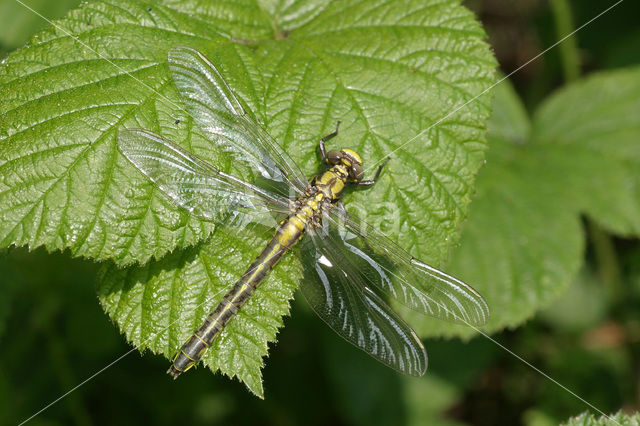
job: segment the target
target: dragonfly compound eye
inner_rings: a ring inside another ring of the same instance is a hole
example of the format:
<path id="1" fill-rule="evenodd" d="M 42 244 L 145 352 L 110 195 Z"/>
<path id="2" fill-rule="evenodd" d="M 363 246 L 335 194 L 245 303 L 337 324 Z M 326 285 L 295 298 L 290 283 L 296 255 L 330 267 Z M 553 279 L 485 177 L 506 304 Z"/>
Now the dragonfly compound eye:
<path id="1" fill-rule="evenodd" d="M 361 181 L 363 178 L 364 172 L 363 174 L 362 165 L 358 163 L 354 163 L 350 169 L 350 176 L 353 180 L 357 181 Z"/>
<path id="2" fill-rule="evenodd" d="M 343 154 L 339 151 L 338 151 L 333 150 L 328 152 L 327 157 L 327 162 L 330 164 L 335 165 L 340 163 L 342 159 Z"/>

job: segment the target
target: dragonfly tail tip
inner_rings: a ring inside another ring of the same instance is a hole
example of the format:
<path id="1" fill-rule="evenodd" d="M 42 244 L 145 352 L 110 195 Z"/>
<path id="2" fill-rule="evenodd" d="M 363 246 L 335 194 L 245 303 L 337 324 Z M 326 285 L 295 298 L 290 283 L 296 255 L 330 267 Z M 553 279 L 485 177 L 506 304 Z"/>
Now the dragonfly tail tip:
<path id="1" fill-rule="evenodd" d="M 167 374 L 171 375 L 174 380 L 179 376 L 181 372 L 172 365 L 167 371 Z"/>

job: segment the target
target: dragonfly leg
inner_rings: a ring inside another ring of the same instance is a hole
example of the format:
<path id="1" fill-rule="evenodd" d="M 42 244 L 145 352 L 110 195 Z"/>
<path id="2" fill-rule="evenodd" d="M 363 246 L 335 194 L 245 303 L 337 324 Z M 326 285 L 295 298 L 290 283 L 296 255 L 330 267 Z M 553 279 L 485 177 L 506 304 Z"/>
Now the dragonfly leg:
<path id="1" fill-rule="evenodd" d="M 339 128 L 341 121 L 337 121 L 336 127 L 335 131 L 321 138 L 319 142 L 320 154 L 321 152 L 322 160 L 323 162 L 327 162 L 326 152 L 325 147 L 325 142 L 331 139 L 336 136 L 337 136 Z"/>
<path id="2" fill-rule="evenodd" d="M 386 165 L 389 161 L 390 159 L 388 156 L 385 161 L 379 166 L 373 179 L 367 180 L 363 180 L 357 183 L 356 185 L 358 186 L 369 187 L 374 185 L 377 181 L 380 175 L 382 170 Z"/>

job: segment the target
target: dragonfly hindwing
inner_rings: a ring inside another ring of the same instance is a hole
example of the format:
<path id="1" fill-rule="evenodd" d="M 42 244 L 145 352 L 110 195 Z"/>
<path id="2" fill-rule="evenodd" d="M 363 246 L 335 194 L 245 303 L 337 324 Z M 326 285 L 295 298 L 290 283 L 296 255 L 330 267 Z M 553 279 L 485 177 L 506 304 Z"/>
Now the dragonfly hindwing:
<path id="1" fill-rule="evenodd" d="M 314 310 L 331 328 L 348 341 L 383 363 L 405 374 L 416 376 L 423 375 L 427 367 L 427 354 L 420 340 L 416 334 L 368 284 L 366 278 L 358 268 L 358 264 L 353 262 L 354 257 L 344 255 L 349 251 L 345 248 L 343 239 L 332 229 L 320 228 L 316 231 L 310 230 L 311 237 L 304 244 L 302 251 L 306 270 L 301 285 L 301 291 Z"/>
<path id="2" fill-rule="evenodd" d="M 339 244 L 343 247 L 342 256 L 353 258 L 352 262 L 357 264 L 366 285 L 376 289 L 412 309 L 445 320 L 471 326 L 480 326 L 485 324 L 489 316 L 489 307 L 481 295 L 465 283 L 415 258 L 365 222 L 352 215 L 347 215 L 344 210 L 333 209 L 327 217 L 325 226 L 335 230 L 345 240 Z"/>

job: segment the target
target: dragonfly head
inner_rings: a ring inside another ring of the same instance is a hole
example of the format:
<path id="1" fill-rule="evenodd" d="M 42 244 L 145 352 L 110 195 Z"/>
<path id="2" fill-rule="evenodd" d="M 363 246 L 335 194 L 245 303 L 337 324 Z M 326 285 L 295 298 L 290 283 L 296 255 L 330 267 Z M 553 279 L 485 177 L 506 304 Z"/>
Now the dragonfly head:
<path id="1" fill-rule="evenodd" d="M 356 182 L 362 181 L 363 177 L 362 159 L 359 154 L 352 150 L 344 148 L 339 151 L 333 150 L 328 152 L 327 157 L 327 162 L 332 165 L 342 165 L 346 167 L 350 179 Z"/>

